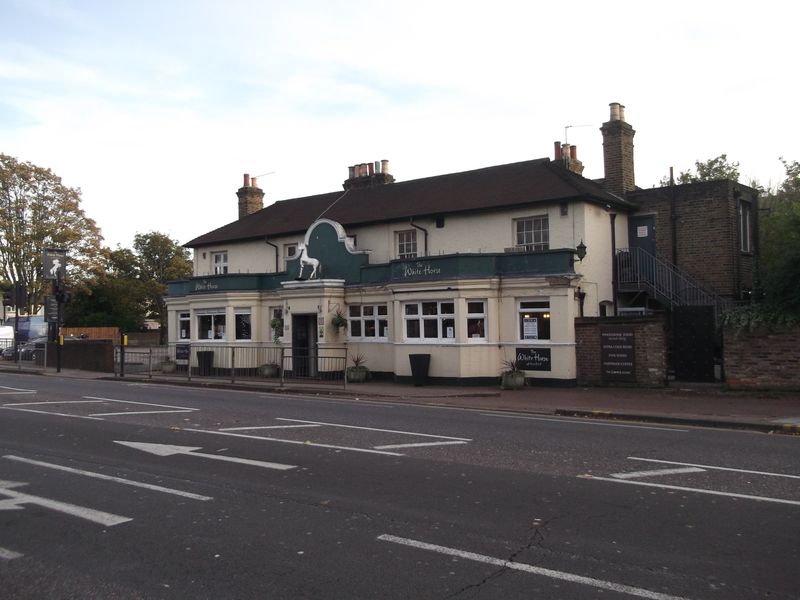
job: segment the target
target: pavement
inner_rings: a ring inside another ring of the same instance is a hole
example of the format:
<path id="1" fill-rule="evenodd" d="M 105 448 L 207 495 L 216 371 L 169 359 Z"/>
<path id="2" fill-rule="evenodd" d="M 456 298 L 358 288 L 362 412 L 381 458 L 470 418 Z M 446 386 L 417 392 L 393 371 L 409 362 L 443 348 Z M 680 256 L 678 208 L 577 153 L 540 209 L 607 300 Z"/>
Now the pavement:
<path id="1" fill-rule="evenodd" d="M 155 375 L 151 378 L 146 375 L 126 374 L 125 381 L 145 381 L 213 388 L 293 393 L 434 406 L 570 417 L 575 417 L 738 429 L 800 435 L 800 391 L 729 391 L 720 384 L 683 383 L 673 382 L 662 388 L 604 387 L 550 387 L 528 386 L 520 390 L 502 390 L 498 387 L 448 386 L 430 385 L 420 387 L 388 381 L 374 381 L 346 386 L 304 382 L 280 384 L 279 380 L 235 380 L 192 376 L 191 381 L 180 375 Z M 0 373 L 14 373 L 87 379 L 121 379 L 111 374 L 69 369 L 57 373 L 55 369 L 32 368 L 11 363 L 0 363 Z"/>

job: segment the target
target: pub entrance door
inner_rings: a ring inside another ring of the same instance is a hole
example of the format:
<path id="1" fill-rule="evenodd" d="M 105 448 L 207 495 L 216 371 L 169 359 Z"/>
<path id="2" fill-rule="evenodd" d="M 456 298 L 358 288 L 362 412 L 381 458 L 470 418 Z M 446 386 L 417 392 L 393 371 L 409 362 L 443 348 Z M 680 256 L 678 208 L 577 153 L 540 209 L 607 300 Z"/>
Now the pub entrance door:
<path id="1" fill-rule="evenodd" d="M 292 319 L 292 372 L 294 377 L 315 377 L 317 373 L 317 314 L 293 314 Z"/>

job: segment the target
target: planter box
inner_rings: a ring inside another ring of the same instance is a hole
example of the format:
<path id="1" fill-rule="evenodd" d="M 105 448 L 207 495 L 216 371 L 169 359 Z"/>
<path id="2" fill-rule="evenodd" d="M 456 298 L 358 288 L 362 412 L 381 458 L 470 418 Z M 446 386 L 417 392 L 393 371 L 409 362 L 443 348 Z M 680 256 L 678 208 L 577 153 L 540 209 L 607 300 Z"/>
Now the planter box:
<path id="1" fill-rule="evenodd" d="M 521 371 L 511 371 L 502 374 L 501 379 L 501 388 L 507 390 L 515 390 L 522 389 L 525 384 L 525 373 Z"/>

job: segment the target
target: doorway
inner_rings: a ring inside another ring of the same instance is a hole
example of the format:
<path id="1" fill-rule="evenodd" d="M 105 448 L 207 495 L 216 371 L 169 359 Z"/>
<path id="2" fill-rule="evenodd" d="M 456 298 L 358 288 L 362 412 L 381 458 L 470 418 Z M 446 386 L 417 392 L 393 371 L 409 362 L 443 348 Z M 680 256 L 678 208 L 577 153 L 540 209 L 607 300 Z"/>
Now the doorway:
<path id="1" fill-rule="evenodd" d="M 292 372 L 295 377 L 315 377 L 317 373 L 317 328 L 317 314 L 293 314 L 292 319 Z"/>

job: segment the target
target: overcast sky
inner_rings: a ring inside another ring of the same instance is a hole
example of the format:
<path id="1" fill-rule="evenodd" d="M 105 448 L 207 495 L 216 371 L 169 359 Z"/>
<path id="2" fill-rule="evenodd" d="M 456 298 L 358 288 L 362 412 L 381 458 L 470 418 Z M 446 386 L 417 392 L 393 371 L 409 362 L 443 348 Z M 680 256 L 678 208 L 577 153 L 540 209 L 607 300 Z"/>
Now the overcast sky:
<path id="1" fill-rule="evenodd" d="M 743 182 L 778 183 L 784 174 L 779 157 L 800 161 L 797 76 L 799 7 L 789 1 L 564 2 L 384 1 L 108 0 L 0 0 L 0 152 L 52 169 L 69 186 L 82 188 L 82 208 L 100 226 L 106 245 L 130 247 L 135 234 L 159 230 L 182 243 L 237 218 L 237 192 L 244 173 L 257 174 L 267 202 L 339 190 L 351 164 L 386 159 L 398 181 L 543 157 L 552 158 L 554 140 L 576 144 L 588 178 L 603 177 L 600 125 L 608 119 L 610 101 L 626 105 L 626 119 L 635 129 L 636 184 L 651 188 L 674 167 L 677 172 L 723 153 L 739 163 Z"/>

